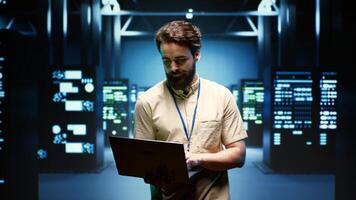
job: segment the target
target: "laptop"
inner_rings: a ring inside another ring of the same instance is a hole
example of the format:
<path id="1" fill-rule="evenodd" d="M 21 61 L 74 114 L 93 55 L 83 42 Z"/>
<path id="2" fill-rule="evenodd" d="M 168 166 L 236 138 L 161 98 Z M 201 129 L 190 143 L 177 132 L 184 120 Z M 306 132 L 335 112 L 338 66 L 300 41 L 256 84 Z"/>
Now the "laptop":
<path id="1" fill-rule="evenodd" d="M 184 184 L 188 183 L 189 177 L 188 171 L 187 169 L 183 144 L 171 142 L 153 140 L 135 139 L 125 137 L 109 136 L 109 140 L 119 175 L 138 177 L 144 178 L 150 175 L 156 177 L 160 177 L 170 184 L 175 185 Z"/>

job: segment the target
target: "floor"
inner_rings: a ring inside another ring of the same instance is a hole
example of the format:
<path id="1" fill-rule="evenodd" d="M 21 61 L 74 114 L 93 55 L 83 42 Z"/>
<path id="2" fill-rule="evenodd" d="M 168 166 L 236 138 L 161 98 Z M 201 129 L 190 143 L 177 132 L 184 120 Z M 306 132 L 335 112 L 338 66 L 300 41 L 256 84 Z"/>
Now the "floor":
<path id="1" fill-rule="evenodd" d="M 244 167 L 240 169 L 235 169 L 229 170 L 230 191 L 232 200 L 262 200 L 301 200 L 333 200 L 335 191 L 334 183 L 335 181 L 335 176 L 330 174 L 288 174 L 264 173 L 256 167 L 255 163 L 262 161 L 262 149 L 254 148 L 247 148 L 247 159 Z M 130 199 L 141 200 L 149 199 L 149 186 L 144 183 L 142 179 L 122 176 L 118 175 L 112 156 L 110 148 L 105 152 L 107 167 L 99 173 L 49 174 L 40 174 L 39 179 L 39 200 L 46 200 L 113 200 Z"/>

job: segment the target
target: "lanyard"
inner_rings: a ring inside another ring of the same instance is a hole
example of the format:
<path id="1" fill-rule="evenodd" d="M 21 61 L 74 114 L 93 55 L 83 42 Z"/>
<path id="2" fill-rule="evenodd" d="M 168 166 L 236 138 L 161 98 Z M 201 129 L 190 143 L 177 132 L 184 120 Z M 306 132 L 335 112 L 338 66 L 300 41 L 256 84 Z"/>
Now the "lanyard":
<path id="1" fill-rule="evenodd" d="M 168 87 L 170 92 L 172 96 L 178 113 L 182 123 L 187 140 L 190 141 L 190 138 L 193 131 L 196 117 L 196 113 L 198 105 L 198 102 L 200 94 L 200 80 L 199 78 L 198 86 L 198 90 L 197 99 L 194 111 L 192 123 L 190 134 L 188 134 L 187 128 L 181 113 L 179 108 L 175 97 L 173 92 L 170 87 Z"/>

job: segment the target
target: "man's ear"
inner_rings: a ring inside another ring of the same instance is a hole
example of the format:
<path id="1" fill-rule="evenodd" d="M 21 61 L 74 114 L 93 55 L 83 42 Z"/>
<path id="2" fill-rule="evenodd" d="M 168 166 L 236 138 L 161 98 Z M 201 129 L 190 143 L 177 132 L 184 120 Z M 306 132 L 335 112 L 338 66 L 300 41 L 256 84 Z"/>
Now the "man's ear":
<path id="1" fill-rule="evenodd" d="M 198 62 L 200 59 L 200 55 L 201 55 L 199 50 L 195 52 L 194 57 L 195 62 Z"/>

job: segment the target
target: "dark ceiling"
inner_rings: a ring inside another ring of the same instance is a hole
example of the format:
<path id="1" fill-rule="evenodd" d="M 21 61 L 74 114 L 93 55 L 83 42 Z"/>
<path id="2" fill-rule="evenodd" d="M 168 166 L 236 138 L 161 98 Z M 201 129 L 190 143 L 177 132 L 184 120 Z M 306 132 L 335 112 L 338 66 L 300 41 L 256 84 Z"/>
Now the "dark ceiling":
<path id="1" fill-rule="evenodd" d="M 191 8 L 198 12 L 234 12 L 242 10 L 256 10 L 260 0 L 118 0 L 119 3 L 122 10 L 150 11 L 151 12 L 160 11 L 171 12 L 169 11 L 176 12 L 184 12 Z"/>
<path id="2" fill-rule="evenodd" d="M 116 0 L 120 3 L 121 10 L 128 11 L 132 11 L 144 13 L 153 13 L 162 12 L 171 13 L 175 12 L 184 13 L 191 9 L 196 13 L 213 13 L 233 13 L 247 11 L 256 11 L 261 0 Z M 199 26 L 205 35 L 223 34 L 228 32 L 241 31 L 252 31 L 245 17 L 227 16 L 210 16 L 208 15 L 200 16 L 195 15 L 193 18 L 188 20 Z M 18 21 L 22 16 L 29 20 L 31 16 L 35 17 L 39 15 L 38 9 L 44 5 L 41 0 L 9 0 L 8 3 L 0 6 L 0 13 L 10 13 L 19 15 Z M 130 25 L 127 30 L 132 31 L 144 31 L 153 33 L 164 24 L 170 21 L 179 19 L 186 20 L 185 16 L 176 16 L 134 16 Z M 314 29 L 314 1 L 306 0 L 295 1 L 297 16 L 296 15 L 297 26 L 297 30 L 304 34 L 313 35 L 307 32 L 312 32 Z M 80 6 L 84 0 L 68 0 L 69 21 L 70 29 L 77 33 L 80 26 L 80 16 L 78 15 L 80 11 Z M 124 25 L 129 16 L 122 16 L 122 26 Z M 250 17 L 254 23 L 257 27 L 257 17 Z M 279 6 L 281 0 L 277 0 L 277 6 Z M 4 14 L 2 19 L 7 19 Z M 32 20 L 36 26 L 36 20 Z M 39 23 L 36 27 L 42 26 Z M 25 14 L 32 13 L 32 15 Z"/>
<path id="3" fill-rule="evenodd" d="M 118 0 L 121 10 L 144 12 L 188 12 L 188 9 L 193 9 L 193 12 L 203 13 L 201 12 L 209 13 L 213 12 L 224 13 L 229 12 L 252 11 L 256 10 L 260 0 L 130 0 Z M 235 31 L 252 31 L 245 17 L 223 16 L 209 16 L 208 14 L 204 16 L 194 16 L 190 21 L 200 27 L 203 34 L 218 34 Z M 184 16 L 157 16 L 143 17 L 135 16 L 132 21 L 128 29 L 129 30 L 136 30 L 153 32 L 154 31 L 164 24 L 172 20 L 178 20 L 176 19 L 187 20 Z M 125 21 L 129 17 L 123 17 L 123 24 Z M 256 22 L 256 19 L 251 19 Z"/>

